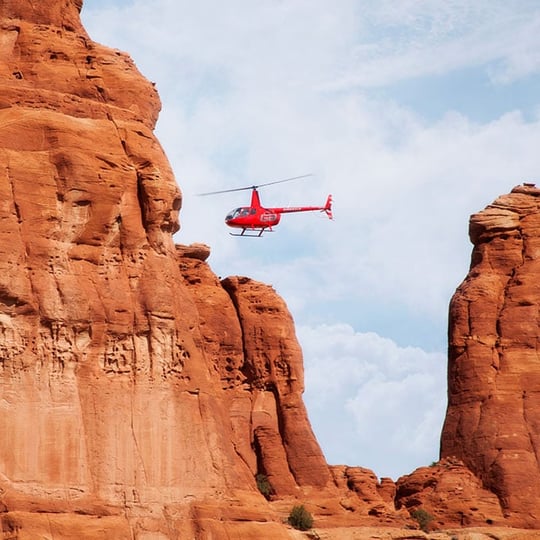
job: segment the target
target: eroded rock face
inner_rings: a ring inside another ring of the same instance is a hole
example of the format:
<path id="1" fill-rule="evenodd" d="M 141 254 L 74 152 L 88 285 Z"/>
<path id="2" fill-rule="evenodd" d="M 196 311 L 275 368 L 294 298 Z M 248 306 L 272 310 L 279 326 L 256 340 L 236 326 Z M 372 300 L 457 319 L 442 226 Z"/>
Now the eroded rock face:
<path id="1" fill-rule="evenodd" d="M 0 4 L 0 373 L 0 533 L 9 536 L 69 538 L 289 538 L 285 518 L 296 500 L 336 499 L 341 488 L 336 485 L 310 427 L 301 396 L 303 389 L 302 355 L 295 336 L 293 321 L 283 301 L 268 287 L 245 278 L 229 278 L 222 284 L 206 264 L 210 249 L 204 245 L 174 246 L 171 234 L 178 230 L 181 195 L 167 160 L 152 131 L 161 105 L 154 87 L 139 74 L 128 56 L 92 42 L 79 22 L 80 1 L 37 2 L 11 0 Z M 256 475 L 263 475 L 272 487 L 266 499 L 256 486 Z M 338 505 L 334 513 L 351 513 Z"/>
<path id="2" fill-rule="evenodd" d="M 471 273 L 452 303 L 450 404 L 442 445 L 444 455 L 459 455 L 469 468 L 421 470 L 397 485 L 361 467 L 329 467 L 312 432 L 303 402 L 303 364 L 291 317 L 282 299 L 268 286 L 243 277 L 230 277 L 221 282 L 206 263 L 211 250 L 205 245 L 174 246 L 182 197 L 168 162 L 152 131 L 161 105 L 153 85 L 141 76 L 127 55 L 92 42 L 80 24 L 78 0 L 47 2 L 4 0 L 0 10 L 0 537 L 9 538 L 228 539 L 291 538 L 285 520 L 293 504 L 304 503 L 321 527 L 369 525 L 412 526 L 408 511 L 419 501 L 436 506 L 462 482 L 472 487 L 466 504 L 474 506 L 474 496 L 486 502 L 479 515 L 499 515 L 491 491 L 498 495 L 508 515 L 529 526 L 537 524 L 538 499 L 535 458 L 538 447 L 536 333 L 537 189 L 521 188 L 472 220 L 471 235 L 476 244 Z M 461 509 L 449 504 L 438 517 L 440 524 L 463 525 Z M 255 478 L 263 478 L 267 488 L 263 496 Z M 429 476 L 436 475 L 438 488 L 432 491 Z"/>
<path id="3" fill-rule="evenodd" d="M 414 472 L 399 479 L 397 486 L 396 503 L 399 508 L 403 508 L 410 512 L 421 510 L 428 513 L 433 519 L 429 528 L 436 529 L 459 526 L 465 527 L 482 526 L 495 526 L 504 524 L 505 520 L 499 501 L 496 495 L 483 487 L 479 479 L 461 462 L 454 458 L 447 458 L 431 466 L 419 468 Z"/>
<path id="4" fill-rule="evenodd" d="M 79 2 L 18 2 L 2 3 L 2 29 L 0 137 L 0 462 L 2 498 L 9 510 L 26 510 L 40 504 L 58 511 L 100 506 L 124 507 L 181 501 L 231 486 L 252 487 L 254 483 L 248 467 L 231 466 L 234 454 L 228 414 L 217 403 L 202 347 L 195 304 L 182 283 L 171 234 L 177 230 L 181 196 L 168 162 L 152 132 L 160 104 L 153 86 L 140 76 L 127 56 L 92 43 L 78 22 Z"/>
<path id="5" fill-rule="evenodd" d="M 509 195 L 500 197 L 483 211 L 470 217 L 470 236 L 474 246 L 470 272 L 453 297 L 450 308 L 449 335 L 449 369 L 448 374 L 449 404 L 441 442 L 441 457 L 455 456 L 463 461 L 500 500 L 507 516 L 519 524 L 540 527 L 540 360 L 538 353 L 540 290 L 540 190 L 530 184 L 516 187 Z"/>
<path id="6" fill-rule="evenodd" d="M 309 424 L 306 420 L 307 414 L 301 397 L 304 389 L 302 354 L 294 332 L 294 324 L 283 301 L 269 287 L 245 278 L 228 278 L 222 283 L 232 299 L 241 322 L 243 334 L 243 345 L 245 353 L 243 372 L 255 396 L 253 419 L 256 446 L 261 449 L 261 461 L 260 465 L 269 478 L 282 481 L 283 466 L 274 467 L 264 456 L 276 456 L 277 452 L 272 449 L 276 442 L 283 445 L 292 481 L 289 490 L 296 484 L 324 488 L 330 482 L 330 472 Z M 265 325 L 261 328 L 261 315 L 264 315 Z"/>

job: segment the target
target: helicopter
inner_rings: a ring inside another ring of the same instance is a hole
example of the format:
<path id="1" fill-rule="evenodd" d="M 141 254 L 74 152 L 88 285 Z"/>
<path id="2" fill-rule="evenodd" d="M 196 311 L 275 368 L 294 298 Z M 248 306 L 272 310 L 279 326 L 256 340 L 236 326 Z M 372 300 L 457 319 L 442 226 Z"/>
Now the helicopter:
<path id="1" fill-rule="evenodd" d="M 225 222 L 229 227 L 242 230 L 238 233 L 229 233 L 234 236 L 253 237 L 261 237 L 265 231 L 272 232 L 274 226 L 278 225 L 282 214 L 289 213 L 315 211 L 320 211 L 325 213 L 329 219 L 333 219 L 332 208 L 332 195 L 328 195 L 326 202 L 323 206 L 310 206 L 266 208 L 262 206 L 259 195 L 258 188 L 265 186 L 301 179 L 312 175 L 308 174 L 250 186 L 199 194 L 203 196 L 247 190 L 252 190 L 250 205 L 236 208 L 230 211 L 225 218 Z"/>

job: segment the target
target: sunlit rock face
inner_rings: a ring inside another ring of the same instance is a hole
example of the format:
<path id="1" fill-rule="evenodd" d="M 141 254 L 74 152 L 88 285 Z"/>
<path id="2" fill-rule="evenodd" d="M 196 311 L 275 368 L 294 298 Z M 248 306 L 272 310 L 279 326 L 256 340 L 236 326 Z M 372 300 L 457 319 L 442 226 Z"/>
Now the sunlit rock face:
<path id="1" fill-rule="evenodd" d="M 201 349 L 195 307 L 183 287 L 171 234 L 177 230 L 181 196 L 170 167 L 152 131 L 160 105 L 155 89 L 138 73 L 128 55 L 99 46 L 90 40 L 79 23 L 80 2 L 29 2 L 3 2 L 1 10 L 1 71 L 0 150 L 1 162 L 0 251 L 0 369 L 1 373 L 0 464 L 5 499 L 33 503 L 41 498 L 68 508 L 72 501 L 89 500 L 111 505 L 177 500 L 213 485 L 248 482 L 248 470 L 226 467 L 227 474 L 218 474 L 211 453 L 210 431 L 215 432 L 215 445 L 230 439 L 225 419 L 203 413 L 214 399 L 203 391 L 210 379 Z M 207 423 L 201 430 L 202 416 Z"/>
<path id="2" fill-rule="evenodd" d="M 429 466 L 419 468 L 412 473 L 399 479 L 397 486 L 396 501 L 400 508 L 410 510 L 421 510 L 426 512 L 434 519 L 430 524 L 436 528 L 448 528 L 458 526 L 465 527 L 498 526 L 507 524 L 499 501 L 495 494 L 483 487 L 481 482 L 475 474 L 461 462 L 455 458 L 447 458 Z"/>
<path id="3" fill-rule="evenodd" d="M 7 0 L 0 4 L 0 503 L 3 534 L 61 538 L 289 538 L 282 514 L 258 491 L 255 476 L 263 473 L 271 484 L 273 497 L 301 498 L 309 491 L 333 498 L 337 489 L 310 427 L 302 400 L 303 365 L 291 315 L 273 289 L 244 278 L 229 278 L 223 285 L 204 262 L 210 253 L 206 246 L 177 247 L 172 243 L 182 199 L 169 164 L 152 131 L 161 105 L 153 85 L 141 76 L 127 54 L 93 43 L 79 22 L 80 1 L 35 2 Z"/>
<path id="4" fill-rule="evenodd" d="M 390 479 L 379 480 L 373 472 L 360 467 L 328 466 L 310 427 L 303 401 L 303 361 L 290 312 L 272 287 L 241 277 L 217 278 L 208 264 L 208 245 L 175 246 L 171 235 L 178 230 L 182 198 L 169 164 L 153 132 L 161 103 L 154 87 L 138 71 L 127 54 L 93 43 L 80 23 L 81 1 L 3 0 L 0 9 L 0 538 L 187 539 L 287 539 L 296 536 L 285 523 L 293 504 L 305 504 L 329 538 L 339 538 L 339 526 L 397 526 L 387 537 L 402 538 L 399 527 L 415 525 L 407 512 L 420 500 L 435 501 L 425 493 L 412 499 Z M 538 425 L 535 415 L 534 296 L 536 189 L 521 188 L 502 202 L 503 225 L 497 210 L 470 228 L 477 244 L 471 274 L 454 300 L 452 310 L 450 407 L 443 437 L 443 453 L 460 456 L 485 484 L 470 483 L 496 514 L 486 487 L 498 494 L 510 514 L 520 517 L 520 503 L 535 524 L 534 457 Z M 488 394 L 509 421 L 486 422 Z M 439 497 L 456 489 L 455 476 L 444 481 L 445 468 L 438 469 Z M 455 505 L 437 516 L 441 524 L 461 525 Z M 526 460 L 530 478 L 515 463 Z M 416 489 L 423 472 L 407 483 Z M 481 385 L 464 362 L 483 377 Z M 477 350 L 494 352 L 489 362 Z M 265 480 L 264 497 L 256 478 Z M 482 269 L 482 277 L 467 289 Z M 482 409 L 478 421 L 469 418 Z M 458 477 L 470 478 L 468 469 Z"/>
<path id="5" fill-rule="evenodd" d="M 482 480 L 483 485 L 498 495 L 507 516 L 517 523 L 540 527 L 540 362 L 538 347 L 540 332 L 540 189 L 525 183 L 470 218 L 470 237 L 474 247 L 469 274 L 457 290 L 451 302 L 449 328 L 449 365 L 448 374 L 449 404 L 441 442 L 442 457 L 457 456 Z"/>

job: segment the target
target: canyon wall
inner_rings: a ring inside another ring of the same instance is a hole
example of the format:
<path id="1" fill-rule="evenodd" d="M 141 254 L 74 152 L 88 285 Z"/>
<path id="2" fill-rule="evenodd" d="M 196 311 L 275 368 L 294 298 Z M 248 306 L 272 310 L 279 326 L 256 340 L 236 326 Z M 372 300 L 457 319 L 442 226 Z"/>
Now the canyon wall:
<path id="1" fill-rule="evenodd" d="M 127 54 L 94 43 L 79 22 L 80 1 L 39 2 L 10 0 L 0 3 L 0 512 L 3 534 L 24 536 L 144 538 L 290 538 L 285 519 L 295 500 L 335 500 L 331 514 L 351 514 L 363 505 L 346 482 L 339 489 L 311 429 L 303 402 L 303 364 L 290 313 L 271 287 L 241 277 L 219 281 L 205 262 L 209 251 L 203 246 L 181 247 L 173 244 L 182 197 L 167 159 L 153 133 L 161 102 L 153 85 L 140 74 Z M 272 488 L 266 495 L 285 502 L 273 506 L 257 488 L 256 475 L 262 475 Z M 404 521 L 390 504 L 385 511 L 398 522 Z"/>
<path id="2" fill-rule="evenodd" d="M 361 467 L 328 466 L 312 431 L 303 402 L 303 361 L 290 312 L 272 287 L 238 275 L 220 280 L 208 266 L 209 247 L 174 245 L 172 234 L 178 230 L 182 196 L 169 164 L 153 132 L 161 104 L 154 86 L 139 73 L 128 55 L 93 42 L 80 23 L 81 0 L 3 0 L 0 9 L 0 539 L 50 538 L 203 539 L 296 538 L 295 533 L 285 522 L 292 505 L 303 504 L 314 514 L 318 528 L 386 527 L 388 538 L 416 525 L 409 513 L 418 508 L 429 509 L 436 527 L 516 524 L 539 528 L 537 383 L 538 285 L 538 189 L 523 185 L 471 219 L 471 238 L 475 245 L 470 273 L 453 298 L 450 316 L 449 410 L 442 436 L 441 463 L 419 469 L 395 483 Z"/>
<path id="3" fill-rule="evenodd" d="M 0 392 L 0 482 L 4 504 L 12 511 L 24 511 L 39 503 L 47 510 L 96 513 L 95 507 L 112 507 L 105 513 L 130 508 L 130 520 L 152 520 L 151 507 L 183 502 L 245 491 L 247 499 L 262 498 L 256 489 L 257 453 L 250 447 L 251 433 L 265 424 L 287 465 L 287 451 L 294 461 L 294 432 L 282 441 L 278 430 L 278 375 L 267 389 L 263 373 L 256 396 L 239 390 L 234 399 L 225 392 L 229 385 L 245 389 L 243 334 L 233 301 L 220 286 L 230 319 L 211 331 L 215 344 L 201 329 L 206 327 L 183 278 L 171 234 L 177 230 L 181 196 L 164 153 L 152 133 L 160 105 L 156 90 L 137 71 L 128 55 L 92 43 L 79 23 L 80 2 L 35 4 L 29 1 L 3 3 L 0 11 L 2 27 L 0 138 L 1 175 L 0 244 Z M 296 388 L 282 390 L 280 399 L 293 401 L 291 410 L 299 424 L 301 445 L 310 444 L 312 459 L 298 465 L 298 482 L 310 482 L 302 467 L 326 465 L 302 410 L 292 396 L 302 390 L 301 356 L 293 334 L 275 345 L 294 373 Z M 227 363 L 217 375 L 212 351 L 224 334 L 231 349 L 231 379 Z M 267 335 L 264 325 L 254 329 L 263 349 Z M 285 490 L 298 488 L 293 465 Z M 328 468 L 313 480 L 317 486 L 328 481 Z M 251 408 L 265 419 L 252 426 Z M 259 454 L 265 453 L 267 443 L 261 440 Z M 153 527 L 164 528 L 161 516 Z M 168 521 L 176 522 L 175 510 Z"/>
<path id="4" fill-rule="evenodd" d="M 449 359 L 448 376 L 449 404 L 441 441 L 441 456 L 457 456 L 479 477 L 485 487 L 497 494 L 508 517 L 531 526 L 540 526 L 540 363 L 538 351 L 540 332 L 540 190 L 530 183 L 513 188 L 512 193 L 500 197 L 485 209 L 470 218 L 470 237 L 474 246 L 469 274 L 457 290 L 450 305 Z"/>
<path id="5" fill-rule="evenodd" d="M 448 377 L 448 407 L 441 437 L 441 461 L 398 479 L 396 501 L 398 506 L 422 508 L 430 513 L 438 524 L 470 526 L 474 524 L 516 526 L 540 530 L 540 358 L 538 353 L 540 300 L 540 188 L 526 182 L 470 217 L 469 234 L 473 247 L 469 272 L 451 299 L 449 313 Z"/>

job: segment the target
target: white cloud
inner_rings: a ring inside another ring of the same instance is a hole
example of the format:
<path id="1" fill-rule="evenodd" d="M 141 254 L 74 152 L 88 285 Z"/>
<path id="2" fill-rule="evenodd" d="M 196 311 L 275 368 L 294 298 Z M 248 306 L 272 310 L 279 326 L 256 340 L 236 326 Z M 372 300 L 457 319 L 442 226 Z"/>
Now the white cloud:
<path id="1" fill-rule="evenodd" d="M 507 1 L 480 0 L 473 3 L 467 0 L 426 0 L 422 1 L 414 0 L 397 2 L 387 0 L 379 2 L 363 2 L 357 18 L 364 20 L 347 74 L 334 86 L 338 87 L 361 86 L 384 86 L 405 79 L 445 73 L 474 66 L 483 69 L 490 63 L 501 64 L 491 70 L 494 82 L 509 82 L 539 71 L 538 55 L 540 39 L 537 28 L 540 23 L 540 12 L 537 3 L 523 0 Z"/>
<path id="2" fill-rule="evenodd" d="M 357 333 L 346 323 L 313 327 L 299 326 L 297 332 L 304 351 L 306 390 L 305 399 L 310 411 L 314 429 L 330 463 L 341 463 L 370 467 L 379 476 L 397 477 L 438 459 L 438 441 L 446 407 L 445 358 L 442 353 L 428 353 L 419 348 L 400 348 L 393 342 L 374 333 Z"/>
<path id="3" fill-rule="evenodd" d="M 86 0 L 83 15 L 92 33 L 108 43 L 130 49 L 148 74 L 162 81 L 170 77 L 171 65 L 176 76 L 186 79 L 204 95 L 214 83 L 225 83 L 234 88 L 259 88 L 263 86 L 332 85 L 341 80 L 338 86 L 347 88 L 351 85 L 385 85 L 402 79 L 494 62 L 502 63 L 507 78 L 521 77 L 538 70 L 540 9 L 535 1 L 519 0 L 479 0 L 473 3 L 468 0 L 353 1 L 344 0 L 334 4 L 330 11 L 323 0 L 297 0 L 293 2 L 249 2 L 221 3 L 210 0 L 197 2 L 161 0 L 153 2 L 109 2 L 106 8 L 97 0 Z M 178 83 L 177 90 L 185 92 L 188 86 Z"/>

